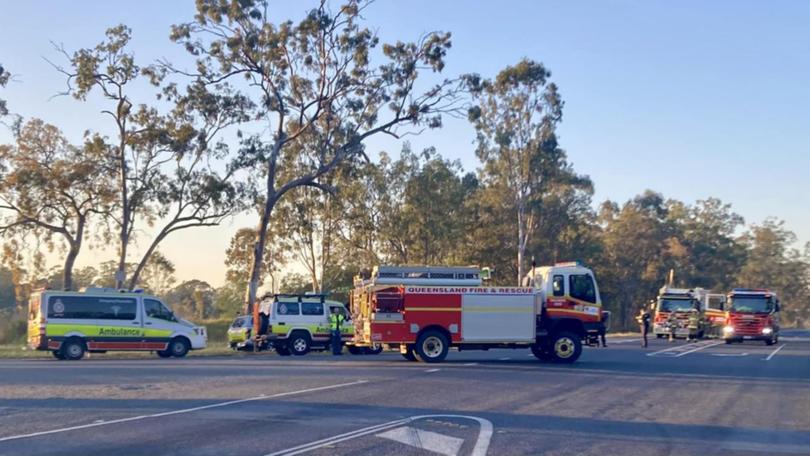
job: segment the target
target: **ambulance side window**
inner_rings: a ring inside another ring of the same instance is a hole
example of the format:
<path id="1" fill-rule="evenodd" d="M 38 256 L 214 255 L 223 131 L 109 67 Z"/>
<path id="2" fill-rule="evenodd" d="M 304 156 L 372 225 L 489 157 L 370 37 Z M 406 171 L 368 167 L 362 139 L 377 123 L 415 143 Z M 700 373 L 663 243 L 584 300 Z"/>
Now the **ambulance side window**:
<path id="1" fill-rule="evenodd" d="M 553 296 L 565 296 L 564 285 L 564 275 L 553 275 L 552 287 L 553 291 Z"/>
<path id="2" fill-rule="evenodd" d="M 324 315 L 324 308 L 323 304 L 319 303 L 307 302 L 302 302 L 301 307 L 301 311 L 302 315 L 311 315 L 309 316 L 318 315 Z"/>
<path id="3" fill-rule="evenodd" d="M 276 312 L 277 316 L 283 316 L 300 315 L 300 307 L 298 302 L 278 302 Z"/>
<path id="4" fill-rule="evenodd" d="M 173 322 L 176 320 L 172 313 L 159 301 L 151 299 L 144 299 L 144 308 L 146 316 L 152 318 Z"/>
<path id="5" fill-rule="evenodd" d="M 570 294 L 573 298 L 592 303 L 596 303 L 596 294 L 593 280 L 589 274 L 572 274 L 569 279 Z"/>

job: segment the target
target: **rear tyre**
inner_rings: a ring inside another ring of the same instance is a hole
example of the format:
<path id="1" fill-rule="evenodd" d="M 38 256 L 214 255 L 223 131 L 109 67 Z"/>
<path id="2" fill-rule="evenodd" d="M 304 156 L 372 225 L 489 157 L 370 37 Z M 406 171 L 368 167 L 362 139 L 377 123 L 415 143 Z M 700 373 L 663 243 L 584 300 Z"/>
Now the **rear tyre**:
<path id="1" fill-rule="evenodd" d="M 172 355 L 170 351 L 168 350 L 161 350 L 156 352 L 159 357 L 162 358 L 170 358 Z"/>
<path id="2" fill-rule="evenodd" d="M 280 356 L 285 356 L 283 357 L 289 356 L 292 354 L 286 346 L 277 346 L 276 349 L 276 353 Z"/>
<path id="3" fill-rule="evenodd" d="M 365 352 L 364 348 L 355 346 L 350 344 L 347 348 L 348 352 L 353 355 L 361 355 L 365 353 Z"/>
<path id="4" fill-rule="evenodd" d="M 66 359 L 64 358 L 59 350 L 55 350 L 51 352 L 55 359 L 62 360 Z"/>
<path id="5" fill-rule="evenodd" d="M 435 330 L 428 330 L 420 335 L 415 346 L 415 354 L 420 361 L 427 363 L 439 363 L 445 359 L 449 350 L 449 342 L 446 337 L 442 332 Z"/>
<path id="6" fill-rule="evenodd" d="M 294 332 L 291 337 L 288 343 L 288 349 L 293 355 L 300 356 L 306 355 L 310 351 L 311 343 L 309 337 L 306 333 Z"/>
<path id="7" fill-rule="evenodd" d="M 81 339 L 77 338 L 69 338 L 63 342 L 60 351 L 62 358 L 68 360 L 80 360 L 84 355 L 86 351 L 86 347 L 84 343 Z"/>
<path id="8" fill-rule="evenodd" d="M 580 338 L 575 334 L 568 332 L 562 332 L 557 334 L 553 338 L 551 348 L 551 352 L 554 362 L 568 364 L 575 362 L 580 356 L 582 352 L 582 344 Z"/>
<path id="9" fill-rule="evenodd" d="M 408 361 L 414 362 L 418 361 L 418 360 L 414 352 L 414 350 L 412 346 L 408 346 L 405 352 L 400 354 Z"/>
<path id="10" fill-rule="evenodd" d="M 553 357 L 547 348 L 541 344 L 537 343 L 531 346 L 531 351 L 534 356 L 540 361 L 547 362 L 552 361 Z"/>
<path id="11" fill-rule="evenodd" d="M 190 345 L 187 339 L 181 337 L 177 337 L 170 341 L 169 346 L 167 350 L 171 356 L 178 358 L 182 358 L 187 354 L 190 349 Z"/>

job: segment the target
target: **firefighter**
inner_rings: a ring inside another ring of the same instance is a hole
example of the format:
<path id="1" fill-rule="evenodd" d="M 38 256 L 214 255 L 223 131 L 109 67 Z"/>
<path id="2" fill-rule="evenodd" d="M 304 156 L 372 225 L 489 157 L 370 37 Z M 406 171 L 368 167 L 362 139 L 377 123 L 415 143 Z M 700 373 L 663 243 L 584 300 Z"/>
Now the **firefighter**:
<path id="1" fill-rule="evenodd" d="M 648 343 L 648 335 L 650 327 L 651 316 L 646 306 L 643 306 L 640 310 L 638 315 L 636 319 L 640 326 L 640 331 L 642 335 L 642 347 L 647 349 Z"/>
<path id="2" fill-rule="evenodd" d="M 599 335 L 603 349 L 607 347 L 606 340 L 606 329 L 610 323 L 608 321 L 610 316 L 610 312 L 606 311 L 601 311 L 601 324 L 599 328 Z"/>
<path id="3" fill-rule="evenodd" d="M 333 355 L 337 356 L 342 354 L 342 342 L 341 327 L 344 320 L 343 314 L 340 312 L 340 308 L 336 307 L 331 307 L 330 310 L 331 310 L 329 318 L 331 335 L 331 344 Z"/>
<path id="4" fill-rule="evenodd" d="M 688 329 L 687 342 L 693 341 L 697 341 L 697 337 L 699 330 L 699 315 L 697 309 L 691 309 L 688 319 Z"/>
<path id="5" fill-rule="evenodd" d="M 667 319 L 667 323 L 669 331 L 669 341 L 670 343 L 674 342 L 677 328 L 678 324 L 678 321 L 676 317 L 675 312 L 670 312 L 670 313 Z"/>

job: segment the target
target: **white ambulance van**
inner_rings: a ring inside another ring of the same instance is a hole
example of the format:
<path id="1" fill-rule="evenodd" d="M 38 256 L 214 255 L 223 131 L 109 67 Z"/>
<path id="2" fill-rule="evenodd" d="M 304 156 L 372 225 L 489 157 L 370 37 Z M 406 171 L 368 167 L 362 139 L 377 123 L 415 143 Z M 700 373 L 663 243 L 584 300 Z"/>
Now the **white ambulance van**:
<path id="1" fill-rule="evenodd" d="M 81 292 L 46 290 L 34 291 L 29 302 L 28 329 L 28 345 L 33 349 L 51 351 L 56 359 L 79 360 L 87 353 L 101 353 L 109 351 L 154 351 L 162 358 L 186 356 L 187 351 L 205 348 L 207 341 L 207 329 L 178 317 L 158 298 L 138 292 L 124 292 L 107 288 L 89 288 Z"/>

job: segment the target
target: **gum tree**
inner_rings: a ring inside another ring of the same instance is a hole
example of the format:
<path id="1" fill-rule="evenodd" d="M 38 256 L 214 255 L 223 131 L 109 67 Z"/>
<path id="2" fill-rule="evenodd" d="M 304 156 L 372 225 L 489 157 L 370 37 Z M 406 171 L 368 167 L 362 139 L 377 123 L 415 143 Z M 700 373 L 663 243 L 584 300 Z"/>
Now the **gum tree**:
<path id="1" fill-rule="evenodd" d="M 258 132 L 242 136 L 240 152 L 231 166 L 249 170 L 256 177 L 257 189 L 255 200 L 259 215 L 252 255 L 253 259 L 245 298 L 248 309 L 255 301 L 262 271 L 268 224 L 277 202 L 294 188 L 306 186 L 332 191 L 321 179 L 343 162 L 364 156 L 364 142 L 372 136 L 391 135 L 395 137 L 441 126 L 441 114 L 457 111 L 461 88 L 460 80 L 444 79 L 433 85 L 423 81 L 423 73 L 438 73 L 443 69 L 445 56 L 451 44 L 449 33 L 428 33 L 415 42 L 400 42 L 382 45 L 372 31 L 363 25 L 361 13 L 368 2 L 350 1 L 333 11 L 324 0 L 297 22 L 273 20 L 268 2 L 260 0 L 198 0 L 195 21 L 173 27 L 172 37 L 196 57 L 196 71 L 183 73 L 204 79 L 211 87 L 229 81 L 240 86 L 256 105 L 253 125 Z M 372 57 L 381 59 L 378 64 L 372 64 Z"/>

